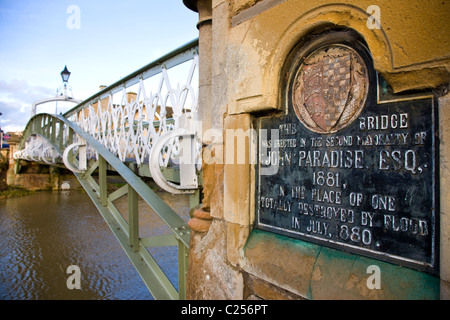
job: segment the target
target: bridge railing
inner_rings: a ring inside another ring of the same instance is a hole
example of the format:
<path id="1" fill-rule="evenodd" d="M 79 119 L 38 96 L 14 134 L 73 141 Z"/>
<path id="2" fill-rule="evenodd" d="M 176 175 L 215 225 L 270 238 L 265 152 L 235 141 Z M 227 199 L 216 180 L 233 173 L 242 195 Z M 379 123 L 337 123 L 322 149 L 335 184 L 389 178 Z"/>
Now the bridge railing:
<path id="1" fill-rule="evenodd" d="M 180 116 L 187 113 L 196 113 L 198 108 L 198 39 L 187 44 L 136 71 L 102 90 L 67 112 L 63 116 L 74 122 L 97 139 L 123 162 L 133 161 L 138 165 L 146 163 L 155 144 L 163 135 L 179 127 Z M 173 139 L 165 148 L 160 157 L 160 163 L 167 168 L 171 159 L 176 159 L 179 154 L 178 139 Z"/>
<path id="2" fill-rule="evenodd" d="M 147 65 L 85 100 L 63 115 L 38 114 L 32 117 L 26 127 L 15 158 L 54 164 L 64 164 L 72 170 L 114 233 L 154 297 L 158 299 L 181 299 L 185 297 L 185 280 L 187 265 L 187 250 L 189 246 L 189 229 L 185 221 L 164 202 L 141 178 L 142 174 L 152 176 L 156 182 L 164 182 L 166 189 L 175 193 L 196 192 L 196 177 L 195 166 L 199 148 L 195 136 L 195 121 L 198 102 L 198 40 L 195 40 Z M 150 254 L 149 247 L 178 245 L 178 292 Z M 168 227 L 170 234 L 141 237 L 139 227 L 138 200 L 139 196 L 149 205 Z M 125 180 L 124 186 L 112 192 L 107 188 L 108 171 L 113 171 Z M 179 173 L 179 181 L 184 181 L 181 187 L 170 183 L 161 174 L 160 167 L 171 168 Z M 113 202 L 124 195 L 128 196 L 128 207 L 127 220 L 119 211 Z M 184 76 L 184 83 L 175 85 L 173 80 Z M 180 157 L 185 159 L 189 153 L 188 162 L 177 161 Z M 145 166 L 150 170 L 142 170 Z"/>
<path id="3" fill-rule="evenodd" d="M 151 176 L 165 190 L 174 193 L 192 193 L 198 184 L 196 171 L 201 168 L 201 143 L 195 133 L 199 128 L 195 128 L 198 105 L 198 38 L 132 73 L 98 92 L 62 115 L 75 123 L 92 136 L 122 161 L 135 166 L 140 175 Z M 43 145 L 38 138 L 24 142 L 15 157 L 34 161 L 38 158 L 46 163 L 51 159 L 58 162 L 62 157 L 48 154 L 52 151 Z M 168 175 L 180 177 L 181 185 L 174 184 L 166 179 L 160 172 L 160 167 L 169 168 L 177 171 L 181 168 L 183 172 L 171 173 Z M 185 149 L 191 144 L 188 157 L 186 149 L 183 156 L 180 152 L 180 137 L 190 135 L 191 141 L 183 141 Z M 179 129 L 184 129 L 166 140 L 162 146 L 158 142 L 170 132 Z M 87 159 L 97 158 L 96 151 L 87 145 Z M 185 161 L 189 158 L 188 165 L 179 166 L 181 157 Z M 154 162 L 149 164 L 152 151 Z M 74 142 L 80 141 L 76 135 Z M 153 150 L 156 144 L 160 149 Z M 55 133 L 60 128 L 54 127 Z"/>

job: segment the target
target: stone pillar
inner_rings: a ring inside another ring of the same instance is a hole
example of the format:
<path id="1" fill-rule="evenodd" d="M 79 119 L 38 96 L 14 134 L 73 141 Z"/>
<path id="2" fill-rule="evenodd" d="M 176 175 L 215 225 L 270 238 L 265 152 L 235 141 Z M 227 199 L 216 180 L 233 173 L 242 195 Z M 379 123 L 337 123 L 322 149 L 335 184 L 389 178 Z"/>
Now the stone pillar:
<path id="1" fill-rule="evenodd" d="M 226 19 L 228 12 L 228 3 L 220 1 L 203 0 L 184 0 L 185 6 L 199 13 L 199 21 L 197 25 L 199 33 L 199 119 L 202 123 L 203 154 L 202 158 L 203 196 L 201 207 L 193 212 L 193 218 L 187 223 L 192 231 L 189 252 L 189 261 L 187 290 L 186 295 L 188 299 L 243 299 L 243 280 L 242 273 L 231 265 L 227 258 L 227 241 L 225 237 L 230 226 L 223 218 L 224 167 L 223 162 L 223 118 L 226 111 L 226 100 L 227 74 L 222 70 L 213 69 L 212 57 L 214 52 L 214 67 L 218 61 L 224 61 L 226 42 L 221 31 L 226 30 L 227 26 L 222 24 Z M 218 18 L 218 31 L 217 35 L 221 41 L 214 41 L 215 29 L 213 16 Z M 221 95 L 212 96 L 213 88 L 221 89 Z M 217 42 L 224 45 L 218 47 Z"/>
<path id="2" fill-rule="evenodd" d="M 199 95 L 198 99 L 199 109 L 199 116 L 198 120 L 202 122 L 202 128 L 204 132 L 212 127 L 211 123 L 213 116 L 212 109 L 211 86 L 212 47 L 212 0 L 183 0 L 185 5 L 192 10 L 198 12 L 199 16 L 199 20 L 197 26 L 199 33 Z M 210 141 L 205 141 L 203 142 L 207 143 Z"/>
<path id="3" fill-rule="evenodd" d="M 185 5 L 192 10 L 198 12 L 199 18 L 197 25 L 199 32 L 199 94 L 198 100 L 199 108 L 199 115 L 198 119 L 202 126 L 202 132 L 209 132 L 212 126 L 212 117 L 213 113 L 211 93 L 211 76 L 212 54 L 212 0 L 206 0 L 190 1 L 184 0 Z M 210 195 L 214 185 L 209 181 L 213 177 L 208 173 L 214 170 L 203 160 L 202 168 L 204 185 L 202 206 L 193 212 L 193 217 L 188 223 L 189 227 L 195 232 L 199 232 L 203 233 L 208 231 L 212 221 L 210 214 Z M 201 137 L 204 146 L 211 144 L 211 137 Z"/>
<path id="4" fill-rule="evenodd" d="M 440 223 L 441 227 L 440 234 L 440 257 L 441 299 L 450 300 L 450 200 L 447 194 L 448 192 L 446 188 L 450 181 L 450 170 L 449 166 L 450 158 L 450 148 L 448 147 L 450 139 L 450 129 L 448 125 L 445 125 L 447 121 L 450 121 L 450 115 L 449 111 L 450 105 L 450 95 L 447 91 L 447 94 L 439 99 L 439 120 L 440 141 L 441 145 L 440 152 L 440 191 L 441 195 L 440 198 Z"/>
<path id="5" fill-rule="evenodd" d="M 200 0 L 196 2 L 199 14 L 199 22 L 196 24 L 199 31 L 199 81 L 199 119 L 202 123 L 202 130 L 205 132 L 212 127 L 212 121 L 213 113 L 211 91 L 211 77 L 212 55 L 212 0 Z M 204 141 L 207 145 L 210 141 Z"/>

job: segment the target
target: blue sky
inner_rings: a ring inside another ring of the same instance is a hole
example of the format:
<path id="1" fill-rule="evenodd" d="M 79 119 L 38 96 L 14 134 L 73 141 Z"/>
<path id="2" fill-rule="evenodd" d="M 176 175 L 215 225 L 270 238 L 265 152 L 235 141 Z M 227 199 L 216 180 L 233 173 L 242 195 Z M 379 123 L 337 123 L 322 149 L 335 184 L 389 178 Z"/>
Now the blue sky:
<path id="1" fill-rule="evenodd" d="M 68 0 L 0 0 L 0 113 L 0 125 L 4 131 L 23 130 L 30 116 L 31 104 L 35 101 L 55 96 L 56 90 L 62 83 L 60 73 L 66 64 L 72 74 L 69 81 L 74 97 L 80 100 L 87 98 L 98 91 L 100 85 L 109 85 L 167 53 L 198 37 L 197 23 L 198 15 L 183 5 L 183 0 Z M 79 15 L 73 10 L 68 10 L 71 5 L 79 9 Z"/>

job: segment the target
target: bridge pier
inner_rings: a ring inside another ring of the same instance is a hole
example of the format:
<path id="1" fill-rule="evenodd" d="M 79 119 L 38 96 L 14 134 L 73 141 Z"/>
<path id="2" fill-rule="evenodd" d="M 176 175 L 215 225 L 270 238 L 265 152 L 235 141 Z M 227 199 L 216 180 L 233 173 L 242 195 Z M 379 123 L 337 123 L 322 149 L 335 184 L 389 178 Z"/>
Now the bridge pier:
<path id="1" fill-rule="evenodd" d="M 13 155 L 17 150 L 19 140 L 12 138 L 9 143 L 10 147 L 8 154 L 8 169 L 6 173 L 6 184 L 10 187 L 19 188 L 31 191 L 46 190 L 51 190 L 55 191 L 62 190 L 62 186 L 64 182 L 67 182 L 72 190 L 81 190 L 82 188 L 75 176 L 69 171 L 62 167 L 55 167 L 30 161 L 20 160 L 13 159 Z M 19 172 L 15 173 L 18 162 L 20 168 Z"/>

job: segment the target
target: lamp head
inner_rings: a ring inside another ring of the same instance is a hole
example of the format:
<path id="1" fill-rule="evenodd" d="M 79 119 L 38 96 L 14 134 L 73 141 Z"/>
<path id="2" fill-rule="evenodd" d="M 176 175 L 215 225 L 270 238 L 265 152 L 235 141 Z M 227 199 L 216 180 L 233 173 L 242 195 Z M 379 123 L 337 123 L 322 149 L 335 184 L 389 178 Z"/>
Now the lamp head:
<path id="1" fill-rule="evenodd" d="M 64 69 L 61 73 L 61 76 L 64 83 L 67 83 L 69 79 L 71 72 L 68 71 L 67 67 L 66 65 Z"/>

